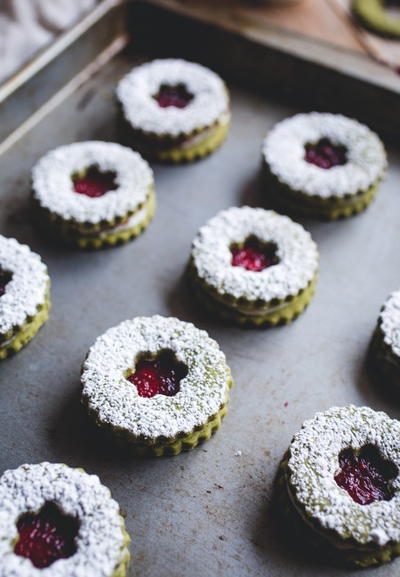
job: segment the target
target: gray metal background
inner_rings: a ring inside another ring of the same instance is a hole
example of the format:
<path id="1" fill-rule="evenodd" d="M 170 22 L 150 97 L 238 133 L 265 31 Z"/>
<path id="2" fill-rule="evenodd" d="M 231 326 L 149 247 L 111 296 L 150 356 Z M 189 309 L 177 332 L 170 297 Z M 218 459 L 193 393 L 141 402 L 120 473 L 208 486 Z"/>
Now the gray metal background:
<path id="1" fill-rule="evenodd" d="M 158 206 L 154 222 L 139 240 L 120 248 L 87 254 L 55 248 L 41 241 L 29 223 L 28 202 L 30 168 L 43 153 L 57 145 L 82 139 L 115 139 L 115 110 L 112 93 L 117 80 L 133 65 L 133 57 L 119 56 L 59 107 L 0 159 L 0 232 L 28 243 L 47 262 L 53 283 L 51 319 L 26 349 L 0 367 L 0 469 L 13 468 L 25 462 L 60 461 L 98 473 L 127 514 L 127 526 L 132 539 L 130 576 L 150 577 L 259 576 L 288 577 L 337 576 L 351 573 L 316 563 L 308 551 L 299 552 L 278 535 L 276 519 L 270 512 L 273 479 L 279 461 L 296 429 L 317 411 L 351 402 L 386 410 L 391 416 L 399 417 L 399 405 L 372 384 L 365 373 L 365 353 L 381 304 L 389 292 L 400 285 L 399 221 L 400 206 L 400 166 L 395 151 L 390 154 L 390 171 L 373 206 L 365 213 L 353 219 L 335 223 L 306 223 L 321 248 L 321 273 L 316 295 L 309 309 L 290 326 L 265 331 L 230 328 L 211 321 L 194 305 L 182 277 L 192 238 L 199 226 L 218 211 L 233 205 L 258 205 L 262 196 L 257 179 L 262 136 L 277 121 L 294 112 L 241 89 L 233 88 L 233 125 L 228 141 L 218 152 L 200 163 L 179 167 L 155 166 Z M 214 438 L 195 451 L 168 459 L 138 460 L 105 444 L 80 408 L 79 370 L 87 349 L 101 332 L 129 317 L 156 313 L 177 316 L 207 329 L 225 351 L 236 381 L 227 418 Z M 399 562 L 373 572 L 376 577 L 399 575 Z"/>

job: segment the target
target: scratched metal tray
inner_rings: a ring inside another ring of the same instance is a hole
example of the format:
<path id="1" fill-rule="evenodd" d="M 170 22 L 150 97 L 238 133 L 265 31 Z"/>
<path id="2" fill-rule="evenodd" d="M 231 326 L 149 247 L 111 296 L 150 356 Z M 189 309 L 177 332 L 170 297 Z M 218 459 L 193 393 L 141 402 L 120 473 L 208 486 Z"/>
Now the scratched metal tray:
<path id="1" fill-rule="evenodd" d="M 272 124 L 298 110 L 279 104 L 232 81 L 233 117 L 231 134 L 223 147 L 209 158 L 196 164 L 175 167 L 154 165 L 158 198 L 156 218 L 142 237 L 124 247 L 98 252 L 78 252 L 56 248 L 42 241 L 31 225 L 28 205 L 30 169 L 37 159 L 50 148 L 76 140 L 116 138 L 116 112 L 113 93 L 117 80 L 146 55 L 135 52 L 135 41 L 130 49 L 115 54 L 91 76 L 89 72 L 50 103 L 5 145 L 0 161 L 0 232 L 29 244 L 47 262 L 52 280 L 52 310 L 50 320 L 25 350 L 0 366 L 0 470 L 42 460 L 61 461 L 99 474 L 127 514 L 127 526 L 132 539 L 130 577 L 197 577 L 212 576 L 331 577 L 350 574 L 315 560 L 308 550 L 300 551 L 277 530 L 277 519 L 271 510 L 273 479 L 281 456 L 304 419 L 331 406 L 349 403 L 366 404 L 400 418 L 399 402 L 389 397 L 369 380 L 365 368 L 366 351 L 380 306 L 388 293 L 400 285 L 399 221 L 400 207 L 400 164 L 397 150 L 389 150 L 390 170 L 374 204 L 364 214 L 346 221 L 330 223 L 304 222 L 318 243 L 321 255 L 321 273 L 316 295 L 309 309 L 292 325 L 264 331 L 231 328 L 210 320 L 194 303 L 182 276 L 192 239 L 199 226 L 218 211 L 233 205 L 262 204 L 262 190 L 257 179 L 261 140 Z M 79 371 L 87 349 L 99 334 L 126 318 L 156 313 L 177 316 L 207 329 L 225 351 L 236 381 L 228 415 L 214 439 L 190 453 L 167 459 L 138 460 L 102 442 L 80 405 Z M 372 571 L 376 577 L 396 577 L 400 562 Z"/>

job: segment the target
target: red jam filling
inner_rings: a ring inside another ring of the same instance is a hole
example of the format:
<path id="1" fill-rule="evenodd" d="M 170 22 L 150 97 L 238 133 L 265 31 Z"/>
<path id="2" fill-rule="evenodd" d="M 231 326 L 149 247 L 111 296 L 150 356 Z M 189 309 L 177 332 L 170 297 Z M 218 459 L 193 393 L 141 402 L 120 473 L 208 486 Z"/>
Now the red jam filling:
<path id="1" fill-rule="evenodd" d="M 180 108 L 184 108 L 192 101 L 194 96 L 189 92 L 184 84 L 172 85 L 163 84 L 160 88 L 158 93 L 155 95 L 153 97 L 161 108 L 173 107 Z"/>
<path id="2" fill-rule="evenodd" d="M 259 272 L 278 263 L 279 260 L 276 254 L 277 247 L 272 243 L 262 243 L 255 238 L 247 239 L 242 247 L 231 247 L 232 258 L 231 262 L 232 266 L 245 268 L 245 269 L 250 271 Z"/>
<path id="3" fill-rule="evenodd" d="M 100 197 L 108 192 L 117 188 L 117 184 L 115 182 L 116 174 L 112 171 L 102 172 L 95 166 L 91 166 L 86 172 L 84 176 L 80 176 L 72 177 L 74 191 L 79 194 L 83 194 L 92 198 Z"/>
<path id="4" fill-rule="evenodd" d="M 347 150 L 345 146 L 333 144 L 329 139 L 325 138 L 316 143 L 310 144 L 306 144 L 305 149 L 305 160 L 310 163 L 324 169 L 329 169 L 335 166 L 345 165 L 347 161 Z"/>
<path id="5" fill-rule="evenodd" d="M 174 396 L 179 392 L 180 386 L 180 382 L 187 374 L 187 368 L 184 364 L 177 361 L 173 351 L 164 351 L 158 355 L 155 359 L 148 359 L 145 354 L 136 364 L 135 370 L 127 379 L 136 386 L 139 395 L 142 397 L 150 398 L 158 394 L 169 396 Z"/>
<path id="6" fill-rule="evenodd" d="M 366 505 L 376 501 L 384 500 L 388 501 L 393 497 L 390 485 L 390 481 L 396 477 L 398 472 L 396 466 L 390 461 L 384 460 L 375 446 L 367 445 L 357 452 L 351 449 L 346 449 L 341 452 L 339 456 L 340 471 L 336 474 L 335 479 L 336 483 L 348 493 L 354 501 L 362 505 Z"/>
<path id="7" fill-rule="evenodd" d="M 7 284 L 11 281 L 12 277 L 11 273 L 0 268 L 0 296 L 2 296 L 5 292 Z"/>
<path id="8" fill-rule="evenodd" d="M 76 519 L 62 514 L 56 505 L 48 503 L 41 510 L 38 514 L 28 514 L 21 517 L 17 524 L 17 528 L 19 533 L 19 538 L 14 549 L 15 554 L 30 559 L 33 565 L 38 568 L 46 568 L 59 559 L 71 557 L 76 551 L 75 539 L 78 532 L 78 524 Z"/>

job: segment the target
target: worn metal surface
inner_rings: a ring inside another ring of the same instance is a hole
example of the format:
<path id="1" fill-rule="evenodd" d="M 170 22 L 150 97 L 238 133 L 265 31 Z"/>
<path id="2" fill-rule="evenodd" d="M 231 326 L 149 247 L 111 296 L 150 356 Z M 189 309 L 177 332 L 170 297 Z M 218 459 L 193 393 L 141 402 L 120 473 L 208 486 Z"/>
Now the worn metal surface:
<path id="1" fill-rule="evenodd" d="M 400 167 L 396 150 L 390 154 L 390 170 L 375 202 L 367 212 L 351 220 L 334 223 L 306 223 L 320 246 L 321 274 L 315 298 L 307 311 L 294 323 L 286 327 L 263 331 L 228 328 L 208 319 L 192 300 L 182 277 L 192 239 L 198 227 L 219 210 L 234 205 L 261 203 L 262 195 L 257 179 L 261 140 L 268 127 L 294 111 L 238 88 L 233 88 L 233 125 L 228 141 L 217 153 L 197 164 L 176 167 L 155 166 L 158 203 L 155 219 L 144 236 L 123 247 L 90 254 L 58 249 L 41 241 L 31 225 L 27 208 L 30 168 L 43 153 L 59 144 L 85 139 L 112 139 L 116 138 L 113 90 L 118 79 L 134 64 L 134 57 L 121 55 L 95 76 L 0 158 L 0 232 L 26 242 L 46 260 L 53 283 L 52 293 L 53 307 L 50 320 L 25 350 L 0 366 L 0 470 L 43 460 L 64 462 L 99 474 L 127 514 L 127 527 L 132 537 L 130 577 L 199 577 L 210 576 L 333 577 L 351 574 L 316 562 L 309 551 L 299 552 L 278 533 L 276 519 L 271 512 L 272 484 L 279 460 L 302 421 L 322 409 L 347 403 L 367 404 L 399 418 L 399 404 L 374 386 L 365 373 L 365 353 L 381 303 L 390 291 L 400 286 L 399 224 L 400 200 Z M 213 439 L 191 453 L 168 459 L 136 460 L 127 453 L 105 444 L 80 407 L 79 371 L 87 349 L 101 332 L 129 317 L 158 313 L 177 316 L 207 329 L 225 351 L 236 381 L 227 418 Z M 375 577 L 394 577 L 399 572 L 399 562 L 372 572 Z"/>

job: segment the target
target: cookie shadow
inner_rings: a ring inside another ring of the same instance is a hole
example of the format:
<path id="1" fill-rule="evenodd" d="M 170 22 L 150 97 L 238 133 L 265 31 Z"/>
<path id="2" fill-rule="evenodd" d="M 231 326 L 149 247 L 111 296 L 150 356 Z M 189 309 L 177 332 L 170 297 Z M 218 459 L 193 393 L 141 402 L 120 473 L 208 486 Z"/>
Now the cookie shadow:
<path id="1" fill-rule="evenodd" d="M 21 244 L 26 244 L 34 251 L 40 254 L 46 261 L 52 257 L 58 258 L 61 254 L 63 256 L 79 252 L 73 247 L 69 246 L 64 243 L 53 234 L 50 234 L 46 226 L 38 221 L 33 208 L 31 199 L 23 198 L 15 198 L 12 202 L 8 203 L 5 212 L 4 222 L 2 226 L 2 234 L 7 237 L 16 238 Z"/>
<path id="2" fill-rule="evenodd" d="M 13 198 L 3 207 L 2 203 L 0 203 L 0 209 L 2 210 L 3 214 L 2 234 L 7 237 L 11 237 L 16 238 L 19 242 L 27 244 L 30 246 L 40 245 L 36 236 L 33 224 L 32 208 L 30 199 L 17 197 Z"/>
<path id="3" fill-rule="evenodd" d="M 367 404 L 378 410 L 382 410 L 390 414 L 393 414 L 393 409 L 398 410 L 400 406 L 400 392 L 398 388 L 386 378 L 380 369 L 372 353 L 371 348 L 372 336 L 364 350 L 358 366 L 356 370 L 355 381 L 357 387 L 365 399 Z"/>
<path id="4" fill-rule="evenodd" d="M 97 470 L 99 462 L 103 468 L 117 467 L 122 462 L 130 463 L 140 460 L 144 460 L 148 458 L 133 455 L 128 444 L 116 441 L 106 432 L 97 427 L 88 414 L 80 399 L 80 386 L 71 387 L 71 393 L 65 397 L 64 401 L 55 417 L 52 425 L 48 431 L 50 443 L 53 445 L 53 449 L 61 463 L 67 454 L 74 465 L 81 466 L 83 462 L 88 469 Z"/>
<path id="5" fill-rule="evenodd" d="M 293 528 L 286 517 L 283 511 L 281 490 L 278 486 L 277 475 L 274 480 L 271 494 L 259 511 L 259 516 L 255 522 L 251 538 L 253 544 L 256 548 L 257 554 L 263 557 L 268 564 L 281 565 L 285 570 L 285 574 L 305 574 L 310 570 L 314 574 L 320 574 L 316 572 L 319 567 L 323 568 L 323 557 L 305 541 Z"/>
<path id="6" fill-rule="evenodd" d="M 186 270 L 185 270 L 176 281 L 167 294 L 166 299 L 166 305 L 171 314 L 179 319 L 191 322 L 201 328 L 206 329 L 213 325 L 216 327 L 221 325 L 209 312 L 205 310 L 197 300 Z"/>
<path id="7" fill-rule="evenodd" d="M 266 210 L 273 210 L 280 214 L 288 216 L 293 220 L 303 225 L 306 229 L 315 228 L 327 223 L 317 219 L 308 218 L 302 215 L 290 211 L 286 209 L 280 204 L 276 200 L 273 195 L 268 193 L 269 188 L 271 185 L 266 183 L 261 168 L 244 184 L 244 185 L 239 195 L 240 204 L 252 207 L 253 208 L 262 208 Z"/>
<path id="8" fill-rule="evenodd" d="M 284 510 L 285 506 L 281 487 L 278 486 L 278 473 L 274 480 L 271 496 L 260 509 L 259 516 L 254 525 L 251 540 L 256 549 L 258 554 L 265 558 L 265 563 L 281 566 L 283 575 L 321 575 L 328 570 L 335 571 L 335 575 L 348 575 L 349 571 L 347 567 L 335 563 L 332 559 L 328 559 L 322 550 L 308 542 L 302 531 L 302 527 L 292 522 Z"/>
<path id="9" fill-rule="evenodd" d="M 261 169 L 259 169 L 245 182 L 239 193 L 239 204 L 252 207 L 273 208 L 271 201 L 266 191 L 265 183 L 263 182 Z"/>

